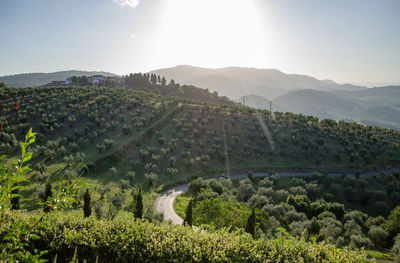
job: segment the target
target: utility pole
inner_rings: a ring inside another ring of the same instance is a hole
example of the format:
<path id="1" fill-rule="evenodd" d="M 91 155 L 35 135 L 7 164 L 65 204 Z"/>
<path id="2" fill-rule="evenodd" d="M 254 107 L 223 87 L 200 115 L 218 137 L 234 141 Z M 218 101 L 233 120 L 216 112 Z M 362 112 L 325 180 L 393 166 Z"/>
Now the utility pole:
<path id="1" fill-rule="evenodd" d="M 245 106 L 245 96 L 243 96 L 243 106 Z"/>
<path id="2" fill-rule="evenodd" d="M 272 115 L 272 101 L 270 99 L 270 112 Z"/>

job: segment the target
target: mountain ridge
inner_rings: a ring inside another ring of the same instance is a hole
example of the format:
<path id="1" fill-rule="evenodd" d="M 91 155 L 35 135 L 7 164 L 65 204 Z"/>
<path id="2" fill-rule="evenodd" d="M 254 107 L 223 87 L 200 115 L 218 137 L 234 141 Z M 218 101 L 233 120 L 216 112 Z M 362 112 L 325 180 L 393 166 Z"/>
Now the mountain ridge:
<path id="1" fill-rule="evenodd" d="M 357 91 L 338 91 L 324 92 L 313 90 L 302 90 L 292 91 L 273 100 L 277 104 L 281 106 L 285 109 L 292 112 L 313 115 L 319 118 L 329 118 L 337 120 L 344 119 L 350 119 L 358 121 L 365 124 L 373 124 L 388 128 L 393 128 L 400 129 L 400 119 L 397 117 L 400 116 L 400 86 L 386 86 L 384 87 L 378 87 Z"/>
<path id="2" fill-rule="evenodd" d="M 179 66 L 155 70 L 148 72 L 164 76 L 168 79 L 173 79 L 177 82 L 183 84 L 188 84 L 206 88 L 212 91 L 216 91 L 220 94 L 234 99 L 244 95 L 257 94 L 269 99 L 273 99 L 293 90 L 308 89 L 312 89 L 325 91 L 336 90 L 363 90 L 367 87 L 348 84 L 341 85 L 331 80 L 319 80 L 310 76 L 298 74 L 287 74 L 276 69 L 263 69 L 243 67 L 238 67 L 208 68 L 185 65 L 179 65 Z M 215 81 L 216 76 L 227 78 L 226 83 L 220 81 Z"/>

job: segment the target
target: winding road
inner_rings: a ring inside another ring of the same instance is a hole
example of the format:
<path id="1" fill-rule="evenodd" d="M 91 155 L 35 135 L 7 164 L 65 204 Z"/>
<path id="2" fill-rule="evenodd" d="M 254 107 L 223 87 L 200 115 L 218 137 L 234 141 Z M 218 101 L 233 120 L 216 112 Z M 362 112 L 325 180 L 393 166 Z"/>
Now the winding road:
<path id="1" fill-rule="evenodd" d="M 162 213 L 165 221 L 170 221 L 174 224 L 183 225 L 183 219 L 175 212 L 174 207 L 174 202 L 177 196 L 185 192 L 188 188 L 188 184 L 184 184 L 170 189 L 164 192 L 158 197 L 156 198 L 154 206 L 157 212 Z M 359 175 L 364 176 L 368 176 L 384 174 L 389 174 L 395 172 L 400 172 L 400 167 L 396 167 L 378 171 L 363 172 Z M 311 172 L 276 172 L 275 175 L 280 176 L 308 176 L 312 174 Z M 228 177 L 231 179 L 238 179 L 247 178 L 247 173 L 242 173 L 240 174 L 233 174 Z M 269 175 L 271 173 L 253 173 L 253 177 L 264 177 Z M 328 173 L 328 176 L 341 176 L 343 173 Z M 346 175 L 353 176 L 356 174 L 354 173 L 346 173 Z M 215 176 L 214 179 L 219 180 L 221 176 Z M 212 177 L 208 179 L 213 179 Z"/>

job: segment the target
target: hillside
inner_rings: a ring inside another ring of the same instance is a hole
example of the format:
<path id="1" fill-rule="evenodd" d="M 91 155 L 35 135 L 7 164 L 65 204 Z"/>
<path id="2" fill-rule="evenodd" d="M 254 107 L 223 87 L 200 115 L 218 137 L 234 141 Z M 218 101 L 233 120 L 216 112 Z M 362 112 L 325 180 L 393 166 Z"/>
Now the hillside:
<path id="1" fill-rule="evenodd" d="M 338 120 L 343 119 L 350 119 L 361 122 L 366 124 L 382 126 L 383 127 L 400 129 L 400 120 L 398 116 L 400 116 L 400 86 L 388 86 L 356 91 L 339 91 L 323 92 L 312 90 L 302 90 L 290 92 L 275 99 L 274 102 L 280 105 L 287 110 L 299 113 L 312 115 L 321 118 L 329 118 Z"/>
<path id="2" fill-rule="evenodd" d="M 70 70 L 68 71 L 62 71 L 50 73 L 26 73 L 13 75 L 5 76 L 0 77 L 0 82 L 4 82 L 7 86 L 12 87 L 35 87 L 43 85 L 49 83 L 53 81 L 61 81 L 65 80 L 70 77 L 75 76 L 84 76 L 84 75 L 88 76 L 97 75 L 112 76 L 116 76 L 116 74 L 107 72 L 99 71 L 86 71 Z"/>
<path id="3" fill-rule="evenodd" d="M 256 94 L 266 98 L 273 99 L 290 91 L 302 89 L 312 89 L 324 91 L 335 90 L 361 90 L 366 88 L 360 86 L 340 85 L 332 81 L 322 81 L 306 75 L 290 74 L 286 74 L 274 69 L 265 69 L 247 68 L 231 67 L 216 69 L 202 68 L 190 66 L 177 66 L 177 67 L 155 70 L 149 73 L 153 73 L 164 76 L 168 79 L 172 78 L 179 83 L 195 85 L 203 88 L 207 88 L 212 91 L 217 91 L 219 94 L 230 97 L 232 99 L 245 95 L 252 94 Z"/>
<path id="4" fill-rule="evenodd" d="M 135 171 L 134 182 L 145 186 L 160 185 L 185 180 L 193 175 L 212 173 L 218 171 L 277 169 L 344 169 L 350 167 L 374 167 L 397 163 L 399 159 L 398 150 L 400 134 L 393 131 L 350 123 L 325 121 L 319 122 L 313 117 L 288 113 L 275 113 L 272 118 L 269 111 L 259 111 L 220 99 L 213 102 L 198 101 L 177 97 L 161 96 L 143 89 L 127 88 L 123 89 L 82 87 L 62 88 L 10 89 L 4 89 L 0 97 L 3 101 L 18 98 L 19 112 L 11 111 L 7 116 L 4 131 L 1 136 L 1 152 L 14 152 L 18 146 L 17 142 L 30 126 L 37 132 L 38 144 L 34 146 L 34 163 L 47 166 L 47 173 L 36 172 L 39 179 L 62 178 L 65 173 L 73 177 L 81 162 L 88 163 L 93 185 L 107 183 L 114 185 L 123 184 L 130 178 L 125 176 L 128 171 Z M 148 174 L 155 174 L 154 178 L 149 181 Z M 3 112 L 9 104 L 3 103 Z M 196 89 L 187 87 L 191 92 Z M 73 160 L 64 159 L 65 155 Z"/>

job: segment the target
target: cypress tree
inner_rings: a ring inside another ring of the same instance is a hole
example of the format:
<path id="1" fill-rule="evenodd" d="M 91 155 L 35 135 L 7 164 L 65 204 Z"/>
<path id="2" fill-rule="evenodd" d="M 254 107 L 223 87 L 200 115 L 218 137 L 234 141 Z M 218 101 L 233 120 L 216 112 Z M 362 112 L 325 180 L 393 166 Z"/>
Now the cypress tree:
<path id="1" fill-rule="evenodd" d="M 166 81 L 165 77 L 162 77 L 161 81 L 161 85 L 164 86 L 166 85 Z"/>
<path id="2" fill-rule="evenodd" d="M 193 202 L 194 201 L 190 200 L 186 209 L 186 215 L 184 221 L 184 225 L 192 226 L 192 214 L 193 206 Z"/>
<path id="3" fill-rule="evenodd" d="M 251 234 L 254 239 L 255 235 L 255 229 L 256 219 L 255 210 L 253 207 L 251 215 L 248 218 L 245 231 L 250 234 Z"/>
<path id="4" fill-rule="evenodd" d="M 139 188 L 139 191 L 136 197 L 136 205 L 134 214 L 135 218 L 140 219 L 142 218 L 143 214 L 143 205 L 142 194 L 142 190 L 143 189 Z"/>
<path id="5" fill-rule="evenodd" d="M 45 188 L 45 190 L 44 194 L 42 198 L 42 201 L 45 202 L 50 198 L 52 197 L 52 186 L 50 181 L 47 181 Z M 47 204 L 44 204 L 43 210 L 45 211 L 43 212 L 49 212 L 50 208 Z"/>
<path id="6" fill-rule="evenodd" d="M 20 198 L 19 196 L 15 196 L 13 197 L 12 197 L 10 201 L 11 201 L 11 209 L 16 210 L 20 209 L 20 204 L 19 200 Z M 11 192 L 12 195 L 19 195 L 19 190 L 17 189 L 13 190 Z M 17 186 L 17 184 L 14 185 Z"/>
<path id="7" fill-rule="evenodd" d="M 89 189 L 87 189 L 84 195 L 84 203 L 83 210 L 85 219 L 86 218 L 90 216 L 92 211 L 91 206 L 91 197 L 89 191 Z"/>

